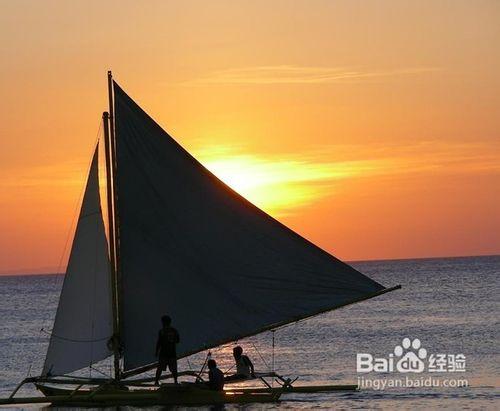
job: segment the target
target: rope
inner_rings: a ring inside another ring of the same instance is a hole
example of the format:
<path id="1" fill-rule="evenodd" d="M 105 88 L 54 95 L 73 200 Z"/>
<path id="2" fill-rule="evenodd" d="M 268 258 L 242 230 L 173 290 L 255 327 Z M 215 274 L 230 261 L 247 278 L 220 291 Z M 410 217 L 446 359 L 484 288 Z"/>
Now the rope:
<path id="1" fill-rule="evenodd" d="M 273 375 L 275 372 L 275 330 L 272 330 L 272 369 Z M 273 388 L 274 384 L 274 377 L 271 381 L 271 385 Z"/>
<path id="2" fill-rule="evenodd" d="M 190 362 L 188 357 L 186 357 L 186 359 L 188 366 L 189 370 L 191 371 L 193 370 Z"/>
<path id="3" fill-rule="evenodd" d="M 86 187 L 85 185 L 81 190 L 79 197 L 74 209 L 73 214 L 71 225 L 68 229 L 65 242 L 61 256 L 57 268 L 58 274 L 61 274 L 62 267 L 64 258 L 68 249 L 68 245 L 70 240 L 71 234 L 73 231 L 73 227 L 75 227 L 75 223 L 79 214 L 79 209 L 81 206 Z M 92 150 L 91 157 L 92 159 L 96 147 L 99 141 L 102 130 L 102 121 L 99 119 L 99 123 L 95 141 Z M 86 172 L 83 178 L 85 181 L 85 176 L 88 176 L 92 163 L 92 161 L 88 164 Z"/>
<path id="4" fill-rule="evenodd" d="M 272 330 L 272 371 L 274 374 L 275 368 L 275 330 Z"/>
<path id="5" fill-rule="evenodd" d="M 209 358 L 210 360 L 212 355 L 210 350 L 208 352 L 203 365 L 199 373 L 198 374 L 198 378 L 201 378 L 202 375 L 207 364 L 208 364 Z"/>
<path id="6" fill-rule="evenodd" d="M 65 341 L 80 343 L 91 343 L 103 341 L 108 340 L 112 337 L 110 336 L 98 339 L 82 340 L 68 338 L 59 336 L 51 332 L 46 331 L 42 328 L 40 331 L 52 337 Z"/>
<path id="7" fill-rule="evenodd" d="M 92 370 L 96 371 L 102 375 L 111 379 L 112 378 L 111 375 L 108 374 L 91 365 L 88 367 Z"/>
<path id="8" fill-rule="evenodd" d="M 271 368 L 265 360 L 263 356 L 262 356 L 260 352 L 257 348 L 253 342 L 251 342 L 251 343 L 253 347 L 260 357 L 261 359 L 264 363 L 268 370 L 271 371 Z"/>
<path id="9" fill-rule="evenodd" d="M 98 246 L 99 242 L 97 240 L 99 230 L 99 226 L 95 224 L 94 231 L 94 240 L 95 244 L 94 248 L 93 281 L 93 288 L 91 297 L 92 299 L 91 303 L 89 307 L 89 319 L 91 322 L 91 338 L 94 339 L 95 327 L 96 304 L 97 276 L 97 269 L 98 251 L 99 253 Z M 89 365 L 90 377 L 92 376 L 92 365 L 94 362 L 93 356 L 94 352 L 94 347 L 92 343 L 90 346 L 90 361 Z M 98 173 L 99 165 L 97 160 L 97 179 L 99 179 L 99 171 Z M 84 216 L 85 217 L 89 216 L 93 214 L 98 214 L 99 212 L 94 213 L 90 213 Z M 99 182 L 98 184 L 97 189 L 99 193 Z M 99 138 L 98 143 L 99 145 Z"/>
<path id="10" fill-rule="evenodd" d="M 57 272 L 54 276 L 54 280 L 50 288 L 54 290 L 58 288 L 61 289 L 60 283 L 64 280 L 64 276 L 62 272 L 63 261 L 66 255 L 72 232 L 79 214 L 79 206 L 81 205 L 83 197 L 85 191 L 85 187 L 83 187 L 80 192 L 79 198 L 75 205 L 73 212 L 72 220 L 70 226 L 68 227 L 66 237 L 63 248 L 57 267 Z M 102 122 L 100 118 L 98 125 L 95 142 L 92 149 L 92 156 L 102 131 Z M 36 357 L 34 357 L 31 362 L 29 366 L 29 372 L 30 372 Z M 45 325 L 49 322 L 49 318 L 45 317 L 45 318 L 42 322 L 43 325 Z M 88 164 L 86 176 L 90 170 L 91 163 Z M 44 307 L 47 307 L 48 303 L 48 299 L 46 296 Z M 42 332 L 44 331 L 42 326 L 39 335 L 39 341 Z"/>

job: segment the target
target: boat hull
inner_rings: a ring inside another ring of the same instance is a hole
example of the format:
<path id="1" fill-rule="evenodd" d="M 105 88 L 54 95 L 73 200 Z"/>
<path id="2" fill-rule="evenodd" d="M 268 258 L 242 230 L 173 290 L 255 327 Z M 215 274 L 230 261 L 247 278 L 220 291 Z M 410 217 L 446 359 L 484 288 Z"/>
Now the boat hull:
<path id="1" fill-rule="evenodd" d="M 80 391 L 37 384 L 37 388 L 45 395 L 44 401 L 54 405 L 89 406 L 109 406 L 132 405 L 144 406 L 149 405 L 199 405 L 265 403 L 278 401 L 281 392 L 273 391 L 261 392 L 263 391 L 234 390 L 219 392 L 191 385 L 168 386 L 155 389 L 143 389 L 131 390 L 115 388 L 99 391 L 84 390 Z"/>
<path id="2" fill-rule="evenodd" d="M 187 405 L 247 404 L 252 403 L 263 403 L 276 402 L 283 393 L 313 393 L 339 391 L 355 391 L 359 389 L 357 385 L 298 385 L 285 387 L 268 388 L 250 387 L 233 388 L 223 392 L 216 392 L 205 389 L 196 384 L 164 385 L 159 388 L 154 387 L 134 389 L 105 385 L 92 389 L 87 388 L 77 390 L 38 383 L 34 383 L 44 396 L 38 397 L 21 398 L 12 396 L 8 398 L 0 399 L 0 405 L 47 403 L 58 405 L 80 407 L 95 407 L 118 406 Z"/>

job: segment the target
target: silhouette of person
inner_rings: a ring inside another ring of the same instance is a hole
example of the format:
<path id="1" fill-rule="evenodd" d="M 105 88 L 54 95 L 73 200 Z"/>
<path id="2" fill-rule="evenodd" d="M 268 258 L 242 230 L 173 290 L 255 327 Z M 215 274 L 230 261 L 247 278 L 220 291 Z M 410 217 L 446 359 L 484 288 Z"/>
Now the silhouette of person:
<path id="1" fill-rule="evenodd" d="M 226 381 L 242 380 L 250 378 L 255 378 L 254 370 L 254 366 L 249 357 L 243 354 L 243 350 L 241 346 L 238 346 L 233 349 L 233 355 L 235 360 L 236 368 L 236 374 L 226 377 Z"/>
<path id="2" fill-rule="evenodd" d="M 224 385 L 224 375 L 222 371 L 218 368 L 215 360 L 211 359 L 207 363 L 209 370 L 209 377 L 208 386 L 210 390 L 219 391 L 223 391 Z"/>
<path id="3" fill-rule="evenodd" d="M 158 358 L 158 366 L 156 372 L 155 385 L 159 385 L 159 381 L 162 371 L 166 370 L 167 364 L 176 384 L 178 383 L 177 378 L 178 376 L 177 367 L 176 344 L 178 344 L 180 340 L 178 332 L 175 328 L 171 327 L 171 318 L 167 315 L 161 316 L 162 327 L 159 332 L 156 347 L 155 354 Z"/>

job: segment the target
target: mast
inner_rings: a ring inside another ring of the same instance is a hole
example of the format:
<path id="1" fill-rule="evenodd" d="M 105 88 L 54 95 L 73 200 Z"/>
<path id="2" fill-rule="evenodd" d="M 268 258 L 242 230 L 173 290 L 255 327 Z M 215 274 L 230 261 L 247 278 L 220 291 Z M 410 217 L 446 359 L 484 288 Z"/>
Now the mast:
<path id="1" fill-rule="evenodd" d="M 109 113 L 103 113 L 105 142 L 106 167 L 107 171 L 107 191 L 108 213 L 109 245 L 110 251 L 111 273 L 112 304 L 113 320 L 113 336 L 111 341 L 114 358 L 114 372 L 115 380 L 120 380 L 120 324 L 119 320 L 120 316 L 119 292 L 120 288 L 119 283 L 119 260 L 118 221 L 116 209 L 116 173 L 115 150 L 114 113 L 112 86 L 112 76 L 111 71 L 108 71 L 108 83 Z"/>

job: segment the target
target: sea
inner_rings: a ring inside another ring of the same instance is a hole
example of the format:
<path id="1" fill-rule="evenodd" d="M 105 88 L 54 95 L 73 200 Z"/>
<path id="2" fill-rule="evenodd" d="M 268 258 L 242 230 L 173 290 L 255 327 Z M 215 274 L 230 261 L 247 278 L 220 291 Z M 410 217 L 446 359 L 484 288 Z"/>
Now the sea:
<path id="1" fill-rule="evenodd" d="M 257 371 L 273 371 L 290 378 L 299 378 L 294 384 L 360 384 L 360 391 L 307 394 L 284 394 L 277 404 L 253 404 L 239 407 L 227 405 L 224 409 L 500 409 L 500 256 L 471 257 L 355 262 L 350 264 L 387 287 L 401 284 L 402 289 L 238 342 L 255 364 Z M 0 276 L 0 397 L 8 396 L 22 378 L 40 373 L 48 341 L 48 334 L 55 314 L 63 277 L 59 275 Z M 223 370 L 231 372 L 233 343 L 211 351 Z M 208 353 L 204 352 L 179 361 L 180 370 L 199 370 Z M 103 362 L 96 369 L 82 370 L 84 375 L 99 376 L 110 373 L 110 362 Z M 21 388 L 18 396 L 39 395 L 32 387 Z"/>

